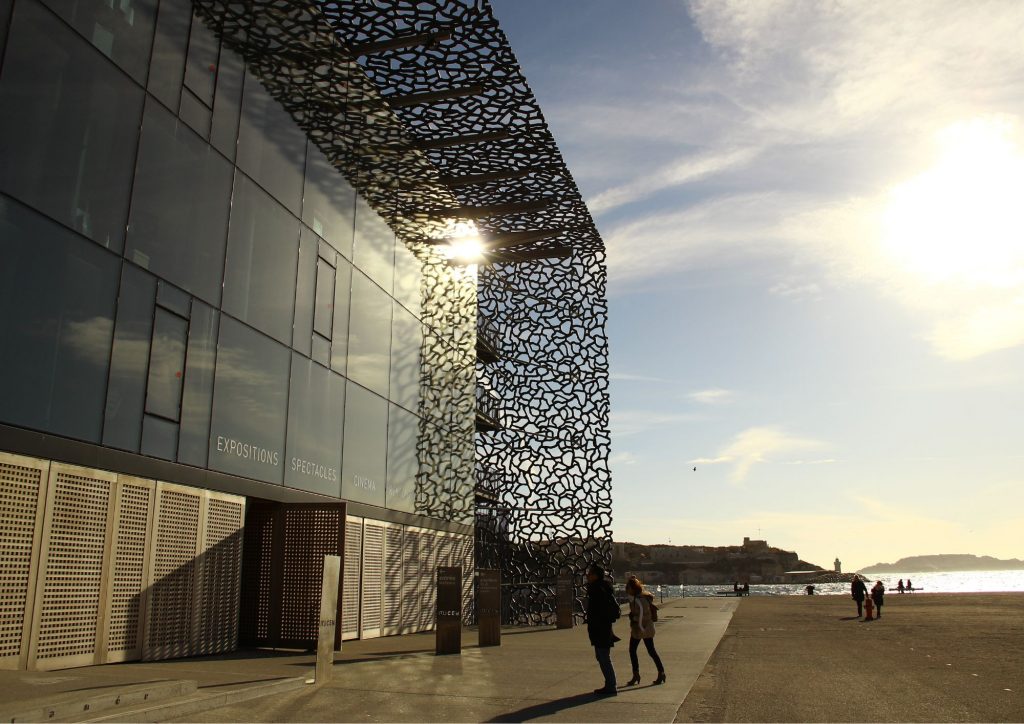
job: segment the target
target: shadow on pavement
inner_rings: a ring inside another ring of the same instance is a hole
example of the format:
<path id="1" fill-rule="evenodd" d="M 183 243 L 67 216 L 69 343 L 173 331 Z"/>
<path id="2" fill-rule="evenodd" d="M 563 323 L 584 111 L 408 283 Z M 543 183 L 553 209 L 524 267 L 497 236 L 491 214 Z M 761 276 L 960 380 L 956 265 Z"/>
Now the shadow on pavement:
<path id="1" fill-rule="evenodd" d="M 493 722 L 523 722 L 549 715 L 574 707 L 599 700 L 593 693 L 574 695 L 527 707 L 500 715 L 486 721 Z"/>

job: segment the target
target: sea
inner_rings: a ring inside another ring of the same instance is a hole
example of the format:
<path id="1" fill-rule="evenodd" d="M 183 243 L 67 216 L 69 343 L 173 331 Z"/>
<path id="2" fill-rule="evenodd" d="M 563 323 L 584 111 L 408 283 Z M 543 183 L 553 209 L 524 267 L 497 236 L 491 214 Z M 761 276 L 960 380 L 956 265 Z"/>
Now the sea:
<path id="1" fill-rule="evenodd" d="M 898 581 L 910 579 L 915 589 L 921 588 L 923 593 L 1006 592 L 1024 592 L 1024 570 L 998 570 L 1000 571 L 906 572 L 873 574 L 869 572 L 862 574 L 867 580 L 869 589 L 877 580 L 883 581 L 887 589 L 896 587 Z M 719 591 L 728 591 L 732 588 L 731 584 L 711 585 L 660 585 L 660 593 L 664 598 L 692 596 L 714 596 Z M 765 596 L 806 595 L 805 584 L 750 584 L 750 596 Z M 850 595 L 850 583 L 815 583 L 815 595 Z M 647 588 L 658 594 L 659 587 L 652 585 Z"/>

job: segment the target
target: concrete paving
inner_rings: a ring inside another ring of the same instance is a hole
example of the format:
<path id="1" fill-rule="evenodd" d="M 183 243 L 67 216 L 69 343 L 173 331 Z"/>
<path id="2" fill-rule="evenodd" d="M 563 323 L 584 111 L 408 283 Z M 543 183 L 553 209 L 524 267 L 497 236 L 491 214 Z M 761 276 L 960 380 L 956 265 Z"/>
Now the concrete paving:
<path id="1" fill-rule="evenodd" d="M 654 667 L 641 647 L 642 686 L 621 689 L 617 697 L 597 700 L 591 692 L 603 683 L 584 627 L 569 630 L 535 629 L 505 630 L 501 647 L 476 648 L 474 633 L 466 631 L 462 656 L 434 656 L 432 633 L 348 643 L 337 656 L 332 680 L 326 684 L 237 706 L 219 708 L 181 719 L 201 722 L 248 721 L 448 721 L 466 722 L 509 721 L 672 722 L 680 705 L 726 629 L 738 602 L 734 599 L 684 598 L 665 603 L 661 612 L 656 642 L 668 674 L 667 684 L 653 687 Z M 626 641 L 622 641 L 612 652 L 621 688 L 631 674 Z M 625 617 L 616 624 L 616 632 L 625 639 L 629 633 Z"/>
<path id="2" fill-rule="evenodd" d="M 525 628 L 504 629 L 501 647 L 478 648 L 474 629 L 464 629 L 462 655 L 434 656 L 434 633 L 428 633 L 348 642 L 336 653 L 331 682 L 294 688 L 295 677 L 312 677 L 315 657 L 307 652 L 242 651 L 227 655 L 144 663 L 139 662 L 48 672 L 0 671 L 0 714 L 61 703 L 64 711 L 110 693 L 155 686 L 162 682 L 195 682 L 195 695 L 151 702 L 120 711 L 88 712 L 70 720 L 189 721 L 671 721 L 723 635 L 738 603 L 737 599 L 685 598 L 665 602 L 661 611 L 656 642 L 669 678 L 665 685 L 651 686 L 656 672 L 643 647 L 639 650 L 643 683 L 638 687 L 621 688 L 618 697 L 598 700 L 591 692 L 603 683 L 584 626 L 568 630 Z M 624 615 L 614 628 L 624 640 L 613 649 L 613 658 L 621 687 L 631 675 L 627 645 L 628 621 Z M 221 706 L 233 691 L 241 701 Z M 254 700 L 262 687 L 268 695 Z"/>

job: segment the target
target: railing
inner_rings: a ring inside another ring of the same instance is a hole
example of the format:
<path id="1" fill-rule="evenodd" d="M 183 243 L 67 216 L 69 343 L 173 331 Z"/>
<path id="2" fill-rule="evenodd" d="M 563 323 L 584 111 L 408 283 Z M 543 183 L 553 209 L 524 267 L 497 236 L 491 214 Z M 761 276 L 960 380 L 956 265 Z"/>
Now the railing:
<path id="1" fill-rule="evenodd" d="M 500 349 L 498 341 L 500 337 L 496 328 L 490 320 L 478 314 L 477 321 L 476 351 L 478 359 L 486 364 L 498 361 L 501 357 Z"/>
<path id="2" fill-rule="evenodd" d="M 478 431 L 495 431 L 501 429 L 500 416 L 500 400 L 495 393 L 478 386 L 476 390 L 476 426 Z"/>

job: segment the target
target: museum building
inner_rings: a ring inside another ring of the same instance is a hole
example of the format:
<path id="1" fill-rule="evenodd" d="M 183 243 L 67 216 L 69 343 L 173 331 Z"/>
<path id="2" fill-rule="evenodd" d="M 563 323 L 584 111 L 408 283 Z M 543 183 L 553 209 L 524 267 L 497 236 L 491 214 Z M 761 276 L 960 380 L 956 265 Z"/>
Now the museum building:
<path id="1" fill-rule="evenodd" d="M 482 556 L 505 573 L 522 611 L 549 611 L 550 590 L 531 589 L 537 566 L 558 571 L 606 555 L 606 535 L 592 540 L 566 517 L 570 509 L 609 524 L 603 246 L 546 127 L 529 120 L 540 113 L 486 2 L 380 3 L 0 0 L 0 558 L 0 668 L 46 669 L 223 652 L 241 645 L 304 646 L 316 640 L 322 555 L 342 555 L 338 641 L 431 629 L 436 566 L 461 566 L 467 622 L 472 616 L 473 572 Z M 588 393 L 577 409 L 549 414 L 542 407 L 582 386 Z M 470 238 L 483 246 L 468 252 L 459 246 Z M 485 127 L 500 116 L 504 131 Z"/>

